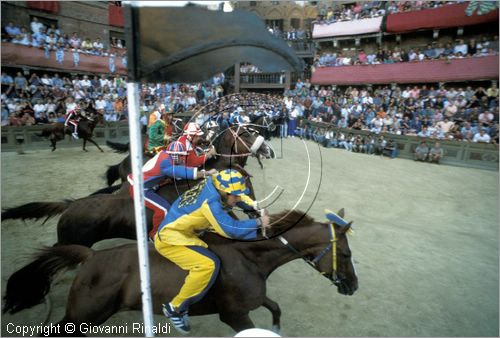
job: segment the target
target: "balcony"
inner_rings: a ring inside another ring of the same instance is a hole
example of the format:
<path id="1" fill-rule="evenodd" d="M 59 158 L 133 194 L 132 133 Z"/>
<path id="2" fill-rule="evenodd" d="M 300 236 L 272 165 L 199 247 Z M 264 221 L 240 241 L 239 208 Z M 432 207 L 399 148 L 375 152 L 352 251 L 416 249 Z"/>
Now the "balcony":
<path id="1" fill-rule="evenodd" d="M 405 62 L 390 64 L 368 65 L 361 65 L 317 68 L 312 75 L 311 83 L 321 85 L 347 85 L 370 84 L 409 83 L 422 83 L 443 82 L 491 80 L 498 79 L 499 59 L 497 55 L 492 56 L 472 57 L 460 59 L 427 61 L 417 62 Z"/>
<path id="2" fill-rule="evenodd" d="M 103 56 L 87 55 L 79 52 L 80 61 L 78 66 L 73 65 L 73 55 L 71 51 L 65 51 L 64 59 L 62 63 L 57 62 L 55 56 L 55 51 L 51 51 L 49 58 L 46 58 L 45 53 L 43 49 L 5 42 L 2 42 L 1 47 L 2 67 L 35 67 L 60 71 L 75 72 L 107 73 L 111 73 L 109 66 L 109 57 Z M 121 57 L 117 56 L 115 59 L 116 74 L 127 74 L 127 68 L 122 64 Z"/>

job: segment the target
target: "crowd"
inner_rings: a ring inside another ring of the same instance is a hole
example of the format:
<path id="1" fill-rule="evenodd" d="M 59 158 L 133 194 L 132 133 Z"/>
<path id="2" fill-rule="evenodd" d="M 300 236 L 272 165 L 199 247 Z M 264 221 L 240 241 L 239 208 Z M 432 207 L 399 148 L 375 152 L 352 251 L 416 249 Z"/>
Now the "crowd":
<path id="1" fill-rule="evenodd" d="M 311 32 L 307 30 L 300 28 L 297 29 L 293 28 L 291 30 L 287 31 L 283 31 L 277 26 L 268 26 L 267 28 L 270 33 L 276 37 L 291 41 L 311 39 Z"/>
<path id="2" fill-rule="evenodd" d="M 19 71 L 14 77 L 3 71 L 1 75 L 2 97 L 2 111 L 1 124 L 14 126 L 31 125 L 58 122 L 64 122 L 66 114 L 77 105 L 81 110 L 99 113 L 103 116 L 105 121 L 110 122 L 126 119 L 128 115 L 125 78 L 119 75 L 108 76 L 106 75 L 96 76 L 83 75 L 70 77 L 56 73 L 50 75 L 46 73 L 40 78 L 36 72 L 26 75 Z M 218 75 L 206 83 L 193 85 L 185 85 L 164 83 L 158 84 L 143 84 L 140 93 L 142 105 L 141 110 L 143 114 L 148 114 L 162 104 L 177 112 L 198 109 L 209 100 L 222 96 L 224 90 L 222 86 L 224 79 L 223 75 Z"/>
<path id="3" fill-rule="evenodd" d="M 314 62 L 314 67 L 326 67 L 343 66 L 367 64 L 390 64 L 400 62 L 413 62 L 431 60 L 447 60 L 457 58 L 486 56 L 491 55 L 498 55 L 499 47 L 498 34 L 493 37 L 484 36 L 478 41 L 470 39 L 466 44 L 463 39 L 458 39 L 455 44 L 429 43 L 426 47 L 420 48 L 412 48 L 408 49 L 396 47 L 392 50 L 379 48 L 377 51 L 367 52 L 361 48 L 356 55 L 352 54 L 344 54 L 340 52 L 324 52 L 316 56 Z"/>
<path id="4" fill-rule="evenodd" d="M 16 26 L 11 21 L 4 27 L 2 27 L 2 42 L 9 42 L 44 50 L 45 57 L 48 58 L 54 57 L 57 62 L 62 64 L 69 53 L 75 67 L 79 67 L 80 58 L 80 54 L 101 56 L 109 58 L 109 64 L 110 72 L 114 73 L 116 69 L 115 60 L 119 58 L 125 67 L 127 63 L 126 54 L 122 40 L 113 37 L 108 46 L 98 37 L 92 41 L 89 37 L 81 38 L 75 31 L 70 35 L 61 31 L 53 23 L 48 28 L 34 16 L 29 28 Z"/>
<path id="5" fill-rule="evenodd" d="M 341 21 L 349 21 L 382 16 L 389 14 L 440 7 L 449 4 L 455 4 L 464 1 L 359 1 L 353 5 L 352 4 L 340 5 L 332 7 L 322 2 L 318 5 L 318 17 L 312 24 L 330 24 Z"/>
<path id="6" fill-rule="evenodd" d="M 292 136 L 297 134 L 295 129 L 300 120 L 315 122 L 323 122 L 335 127 L 370 131 L 375 134 L 390 133 L 401 135 L 414 135 L 439 139 L 449 139 L 477 142 L 487 142 L 498 139 L 499 104 L 498 97 L 499 91 L 495 83 L 488 88 L 457 87 L 413 86 L 401 87 L 397 86 L 361 87 L 336 88 L 311 85 L 309 81 L 303 82 L 299 80 L 294 90 L 286 91 L 283 101 L 287 109 L 287 131 L 285 136 Z M 485 137 L 476 137 L 484 130 Z"/>

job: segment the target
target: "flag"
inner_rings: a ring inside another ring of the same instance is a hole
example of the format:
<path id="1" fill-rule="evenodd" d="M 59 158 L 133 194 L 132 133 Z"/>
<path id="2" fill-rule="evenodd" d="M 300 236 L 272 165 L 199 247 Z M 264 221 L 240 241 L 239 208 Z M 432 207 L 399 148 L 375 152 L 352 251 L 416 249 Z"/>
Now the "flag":
<path id="1" fill-rule="evenodd" d="M 468 16 L 472 16 L 477 9 L 477 15 L 483 15 L 488 13 L 499 8 L 499 5 L 497 1 L 484 1 L 472 0 L 466 9 L 466 15 Z"/>
<path id="2" fill-rule="evenodd" d="M 128 5 L 124 7 L 129 73 L 129 80 L 136 81 L 159 82 L 163 81 L 188 83 L 205 81 L 217 73 L 223 72 L 238 62 L 248 62 L 267 72 L 279 72 L 285 70 L 302 71 L 303 67 L 302 62 L 284 40 L 272 36 L 267 30 L 262 20 L 253 13 L 242 11 L 236 11 L 227 13 L 220 11 L 211 11 L 197 6 L 177 7 L 132 7 Z"/>

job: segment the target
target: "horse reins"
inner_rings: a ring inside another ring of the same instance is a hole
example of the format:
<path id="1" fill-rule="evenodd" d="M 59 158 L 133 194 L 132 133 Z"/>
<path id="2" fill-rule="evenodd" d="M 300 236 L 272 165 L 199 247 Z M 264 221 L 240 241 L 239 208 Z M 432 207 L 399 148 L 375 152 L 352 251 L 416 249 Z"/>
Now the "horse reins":
<path id="1" fill-rule="evenodd" d="M 333 223 L 329 223 L 329 232 L 330 242 L 315 258 L 311 260 L 302 254 L 285 239 L 281 234 L 278 238 L 281 242 L 284 245 L 291 251 L 295 254 L 299 255 L 302 260 L 312 267 L 322 275 L 328 278 L 335 285 L 340 285 L 341 281 L 337 274 L 337 240 Z M 332 271 L 330 277 L 326 272 L 319 270 L 318 263 L 331 248 L 332 250 Z"/>
<path id="2" fill-rule="evenodd" d="M 243 157 L 255 155 L 255 154 L 252 150 L 252 148 L 248 147 L 248 146 L 239 135 L 239 131 L 241 127 L 242 126 L 238 125 L 238 128 L 235 132 L 232 128 L 228 128 L 231 133 L 233 137 L 235 146 L 235 151 L 238 152 L 238 144 L 237 140 L 239 140 L 246 148 L 249 152 L 240 154 L 224 154 L 216 153 L 216 156 L 227 157 Z"/>

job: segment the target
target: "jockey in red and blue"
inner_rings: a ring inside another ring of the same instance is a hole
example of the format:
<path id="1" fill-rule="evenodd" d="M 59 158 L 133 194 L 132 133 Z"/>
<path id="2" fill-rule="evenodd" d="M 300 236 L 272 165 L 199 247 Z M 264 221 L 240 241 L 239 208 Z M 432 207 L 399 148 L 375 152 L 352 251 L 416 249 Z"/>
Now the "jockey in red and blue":
<path id="1" fill-rule="evenodd" d="M 195 153 L 195 148 L 201 139 L 201 136 L 204 134 L 198 124 L 193 122 L 188 122 L 184 128 L 183 136 L 182 136 L 177 140 L 183 145 L 185 149 L 188 154 L 186 158 L 186 165 L 193 167 L 199 167 L 205 164 L 206 160 L 215 155 L 216 153 L 215 149 L 211 148 L 207 153 L 199 156 Z"/>
<path id="2" fill-rule="evenodd" d="M 166 177 L 170 177 L 174 179 L 190 179 L 194 180 L 205 177 L 216 172 L 214 169 L 207 172 L 200 170 L 196 167 L 186 165 L 186 158 L 188 154 L 182 143 L 175 141 L 170 144 L 166 150 L 162 150 L 143 165 L 145 206 L 153 211 L 153 220 L 152 218 L 153 227 L 149 234 L 150 238 L 154 237 L 159 225 L 166 215 L 170 205 L 164 198 L 157 193 L 161 183 Z M 130 193 L 133 199 L 133 188 L 134 184 L 132 174 L 128 174 L 128 180 L 131 186 Z"/>
<path id="3" fill-rule="evenodd" d="M 64 126 L 68 128 L 70 123 L 74 128 L 74 132 L 72 134 L 72 135 L 75 139 L 79 139 L 77 131 L 78 123 L 78 122 L 80 118 L 79 110 L 81 109 L 77 105 L 74 109 L 69 111 L 66 115 Z"/>

